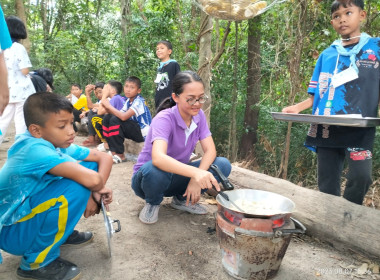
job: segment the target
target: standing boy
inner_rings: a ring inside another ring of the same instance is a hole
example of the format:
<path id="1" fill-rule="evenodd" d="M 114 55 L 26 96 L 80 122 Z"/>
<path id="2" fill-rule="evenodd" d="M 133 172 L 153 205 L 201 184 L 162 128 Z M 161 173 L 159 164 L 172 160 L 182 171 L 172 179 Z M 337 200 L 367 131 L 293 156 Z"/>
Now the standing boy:
<path id="1" fill-rule="evenodd" d="M 86 217 L 99 213 L 99 204 L 101 195 L 106 206 L 112 202 L 112 190 L 105 186 L 112 167 L 112 160 L 109 155 L 73 144 L 75 133 L 73 129 L 73 105 L 65 98 L 55 93 L 41 92 L 33 94 L 25 101 L 24 108 L 25 119 L 28 131 L 17 137 L 16 141 L 8 152 L 8 158 L 0 173 L 0 248 L 11 254 L 22 256 L 21 263 L 16 274 L 23 279 L 76 279 L 81 272 L 76 265 L 60 258 L 60 245 L 65 244 L 78 245 L 90 241 L 93 237 L 92 233 L 73 231 L 82 214 Z"/>
<path id="2" fill-rule="evenodd" d="M 140 95 L 141 91 L 141 80 L 135 76 L 131 76 L 125 81 L 124 88 L 124 92 L 127 99 L 123 107 L 120 111 L 113 107 L 107 99 L 102 99 L 102 105 L 108 110 L 109 114 L 104 117 L 103 122 L 103 134 L 106 139 L 113 157 L 114 163 L 120 163 L 126 160 L 124 152 L 124 139 L 130 139 L 136 142 L 144 142 L 145 136 L 147 135 L 151 121 L 151 115 L 143 97 Z"/>
<path id="3" fill-rule="evenodd" d="M 174 59 L 170 59 L 170 55 L 172 54 L 172 44 L 168 41 L 164 40 L 157 43 L 156 52 L 157 57 L 162 61 L 157 69 L 157 75 L 155 81 L 156 85 L 155 102 L 155 109 L 157 109 L 164 99 L 171 96 L 172 92 L 172 81 L 175 75 L 180 72 L 180 67 L 178 63 Z"/>
<path id="4" fill-rule="evenodd" d="M 360 114 L 364 117 L 376 117 L 378 109 L 380 81 L 380 39 L 371 37 L 365 33 L 361 33 L 360 28 L 361 23 L 366 19 L 363 0 L 335 0 L 331 6 L 332 26 L 341 37 L 321 54 L 317 62 L 308 90 L 310 97 L 305 101 L 283 109 L 287 113 L 298 113 L 312 106 L 314 115 L 329 115 Z M 372 182 L 372 153 L 375 134 L 375 127 L 361 128 L 312 124 L 308 133 L 305 145 L 317 151 L 318 161 L 318 188 L 325 193 L 340 196 L 340 187 L 341 175 L 345 159 L 347 159 L 348 167 L 347 181 L 343 197 L 352 202 L 362 204 L 364 197 Z"/>

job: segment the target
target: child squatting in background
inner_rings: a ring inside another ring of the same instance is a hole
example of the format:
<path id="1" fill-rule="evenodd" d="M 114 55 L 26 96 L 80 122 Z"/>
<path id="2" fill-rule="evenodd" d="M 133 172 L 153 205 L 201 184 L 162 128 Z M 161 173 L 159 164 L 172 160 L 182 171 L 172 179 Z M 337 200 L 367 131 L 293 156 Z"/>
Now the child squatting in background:
<path id="1" fill-rule="evenodd" d="M 332 3 L 331 10 L 331 23 L 336 32 L 341 36 L 341 40 L 336 40 L 332 45 L 322 52 L 318 60 L 308 88 L 309 98 L 298 104 L 284 108 L 282 111 L 288 113 L 298 113 L 312 106 L 314 115 L 332 115 L 359 114 L 365 117 L 377 117 L 379 99 L 380 77 L 380 40 L 360 31 L 360 25 L 366 18 L 363 0 L 337 0 Z M 375 135 L 375 127 L 355 127 L 312 124 L 308 133 L 305 144 L 317 152 L 318 164 L 318 188 L 325 193 L 340 196 L 341 190 L 340 182 L 345 159 L 348 163 L 347 181 L 343 197 L 354 203 L 361 204 L 372 182 L 372 153 Z"/>
<path id="2" fill-rule="evenodd" d="M 132 179 L 132 188 L 138 196 L 144 199 L 146 203 L 139 216 L 141 222 L 149 224 L 157 222 L 160 204 L 164 197 L 173 197 L 171 204 L 173 208 L 186 211 L 195 214 L 207 214 L 207 209 L 198 203 L 201 193 L 215 186 L 216 190 L 220 190 L 218 183 L 213 174 L 208 171 L 211 164 L 217 165 L 223 174 L 227 177 L 231 170 L 231 164 L 226 158 L 216 157 L 216 149 L 207 122 L 205 115 L 201 108 L 206 99 L 203 82 L 195 72 L 185 71 L 177 74 L 173 81 L 173 94 L 163 102 L 159 108 L 158 113 L 153 119 L 143 148 L 134 167 L 134 173 Z M 199 140 L 204 153 L 200 161 L 190 162 L 190 156 Z"/>
<path id="3" fill-rule="evenodd" d="M 136 142 L 143 142 L 148 132 L 151 121 L 151 115 L 148 107 L 146 106 L 145 99 L 140 95 L 141 91 L 141 80 L 135 76 L 131 76 L 124 82 L 124 93 L 127 99 L 122 109 L 118 110 L 109 103 L 111 102 L 107 99 L 102 99 L 102 105 L 107 109 L 108 113 L 103 120 L 103 134 L 108 144 L 110 150 L 113 156 L 114 163 L 120 163 L 126 161 L 126 158 L 124 152 L 124 139 L 130 139 Z"/>
<path id="4" fill-rule="evenodd" d="M 20 267 L 17 270 L 17 275 L 23 279 L 78 279 L 81 270 L 74 264 L 60 258 L 60 246 L 64 244 L 69 245 L 79 245 L 87 243 L 93 239 L 93 234 L 89 232 L 79 232 L 74 229 L 81 216 L 88 217 L 99 213 L 99 204 L 102 196 L 105 205 L 112 203 L 112 190 L 104 185 L 111 173 L 112 159 L 110 155 L 73 144 L 75 133 L 73 126 L 73 106 L 66 98 L 54 93 L 46 92 L 32 94 L 25 102 L 24 109 L 25 121 L 29 131 L 17 137 L 16 141 L 9 150 L 7 160 L 0 172 L 0 249 L 14 255 L 22 256 Z"/>

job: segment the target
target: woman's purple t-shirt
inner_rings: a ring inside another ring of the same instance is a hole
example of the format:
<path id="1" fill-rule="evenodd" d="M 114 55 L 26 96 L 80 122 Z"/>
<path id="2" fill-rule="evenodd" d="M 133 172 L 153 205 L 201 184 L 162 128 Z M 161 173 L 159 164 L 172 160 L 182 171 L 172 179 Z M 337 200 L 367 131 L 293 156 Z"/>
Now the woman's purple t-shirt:
<path id="1" fill-rule="evenodd" d="M 138 171 L 141 166 L 152 159 L 152 145 L 155 140 L 165 140 L 168 144 L 167 155 L 181 162 L 186 164 L 188 163 L 198 141 L 202 140 L 211 135 L 211 133 L 208 127 L 206 118 L 202 110 L 199 111 L 198 115 L 194 116 L 192 124 L 190 128 L 195 129 L 189 134 L 189 129 L 186 125 L 179 112 L 177 106 L 163 110 L 153 118 L 148 134 L 146 137 L 144 146 L 137 160 L 137 162 L 134 166 L 134 174 Z"/>

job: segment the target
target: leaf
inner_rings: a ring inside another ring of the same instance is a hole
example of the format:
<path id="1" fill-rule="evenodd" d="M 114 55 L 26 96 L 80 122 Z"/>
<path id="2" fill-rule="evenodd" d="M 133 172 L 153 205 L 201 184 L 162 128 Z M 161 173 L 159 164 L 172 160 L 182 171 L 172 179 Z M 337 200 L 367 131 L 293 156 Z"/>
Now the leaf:
<path id="1" fill-rule="evenodd" d="M 368 265 L 367 263 L 363 263 L 358 269 L 357 272 L 359 275 L 363 275 L 367 273 L 368 269 Z"/>
<path id="2" fill-rule="evenodd" d="M 213 198 L 211 199 L 205 199 L 205 202 L 208 204 L 213 205 L 217 205 L 217 201 Z"/>
<path id="3" fill-rule="evenodd" d="M 379 274 L 380 273 L 379 270 L 379 265 L 373 265 L 372 269 L 372 273 L 375 274 Z"/>

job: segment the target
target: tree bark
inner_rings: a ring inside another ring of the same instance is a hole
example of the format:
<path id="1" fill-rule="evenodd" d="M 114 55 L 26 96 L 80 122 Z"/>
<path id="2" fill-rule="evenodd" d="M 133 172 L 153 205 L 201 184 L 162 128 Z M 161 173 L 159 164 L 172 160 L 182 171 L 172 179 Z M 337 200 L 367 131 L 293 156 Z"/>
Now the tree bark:
<path id="1" fill-rule="evenodd" d="M 207 118 L 209 124 L 210 123 L 211 99 L 210 89 L 211 77 L 211 67 L 212 53 L 211 46 L 213 25 L 212 18 L 208 15 L 202 11 L 201 14 L 201 22 L 199 34 L 198 38 L 199 46 L 199 53 L 198 74 L 202 79 L 204 84 L 205 90 L 205 94 L 209 97 L 207 102 L 203 104 L 203 109 Z"/>
<path id="2" fill-rule="evenodd" d="M 239 22 L 235 21 L 235 43 L 234 66 L 234 75 L 233 88 L 231 104 L 230 118 L 231 122 L 230 124 L 229 143 L 230 141 L 229 150 L 229 158 L 231 162 L 235 162 L 237 158 L 237 138 L 236 131 L 237 133 L 236 124 L 236 109 L 237 105 L 238 87 L 237 83 L 238 78 L 237 74 L 238 62 L 238 51 L 239 45 L 238 38 L 238 23 Z"/>
<path id="3" fill-rule="evenodd" d="M 123 0 L 120 2 L 121 8 L 121 24 L 122 40 L 123 50 L 124 48 L 125 73 L 128 73 L 129 57 L 129 48 L 127 40 L 127 35 L 129 31 L 130 20 L 130 16 L 131 10 L 130 11 L 131 0 Z"/>
<path id="4" fill-rule="evenodd" d="M 288 104 L 293 104 L 295 99 L 296 94 L 300 91 L 301 87 L 300 71 L 300 67 L 304 42 L 306 36 L 307 26 L 305 23 L 308 18 L 308 5 L 307 0 L 297 0 L 298 4 L 297 8 L 298 12 L 298 18 L 295 22 L 294 39 L 291 50 L 289 54 L 289 61 L 288 66 L 290 77 L 290 94 L 288 100 Z M 286 135 L 284 152 L 282 156 L 278 177 L 285 179 L 287 178 L 290 144 L 290 140 L 292 124 L 291 121 L 288 125 L 287 133 Z M 294 33 L 292 29 L 290 33 Z"/>
<path id="5" fill-rule="evenodd" d="M 261 16 L 258 16 L 248 20 L 248 57 L 247 62 L 248 66 L 247 73 L 247 95 L 244 119 L 244 130 L 241 141 L 240 149 L 239 153 L 241 157 L 252 157 L 254 149 L 254 146 L 257 142 L 257 133 L 259 113 L 259 109 L 258 104 L 260 100 L 261 90 L 261 52 L 260 48 L 261 40 Z"/>
<path id="6" fill-rule="evenodd" d="M 27 20 L 25 10 L 25 8 L 22 0 L 15 0 L 15 8 L 17 16 L 22 20 L 25 25 L 25 26 L 27 30 Z M 22 43 L 28 52 L 30 52 L 31 47 L 31 43 L 29 37 L 29 35 L 26 39 L 22 40 Z"/>

